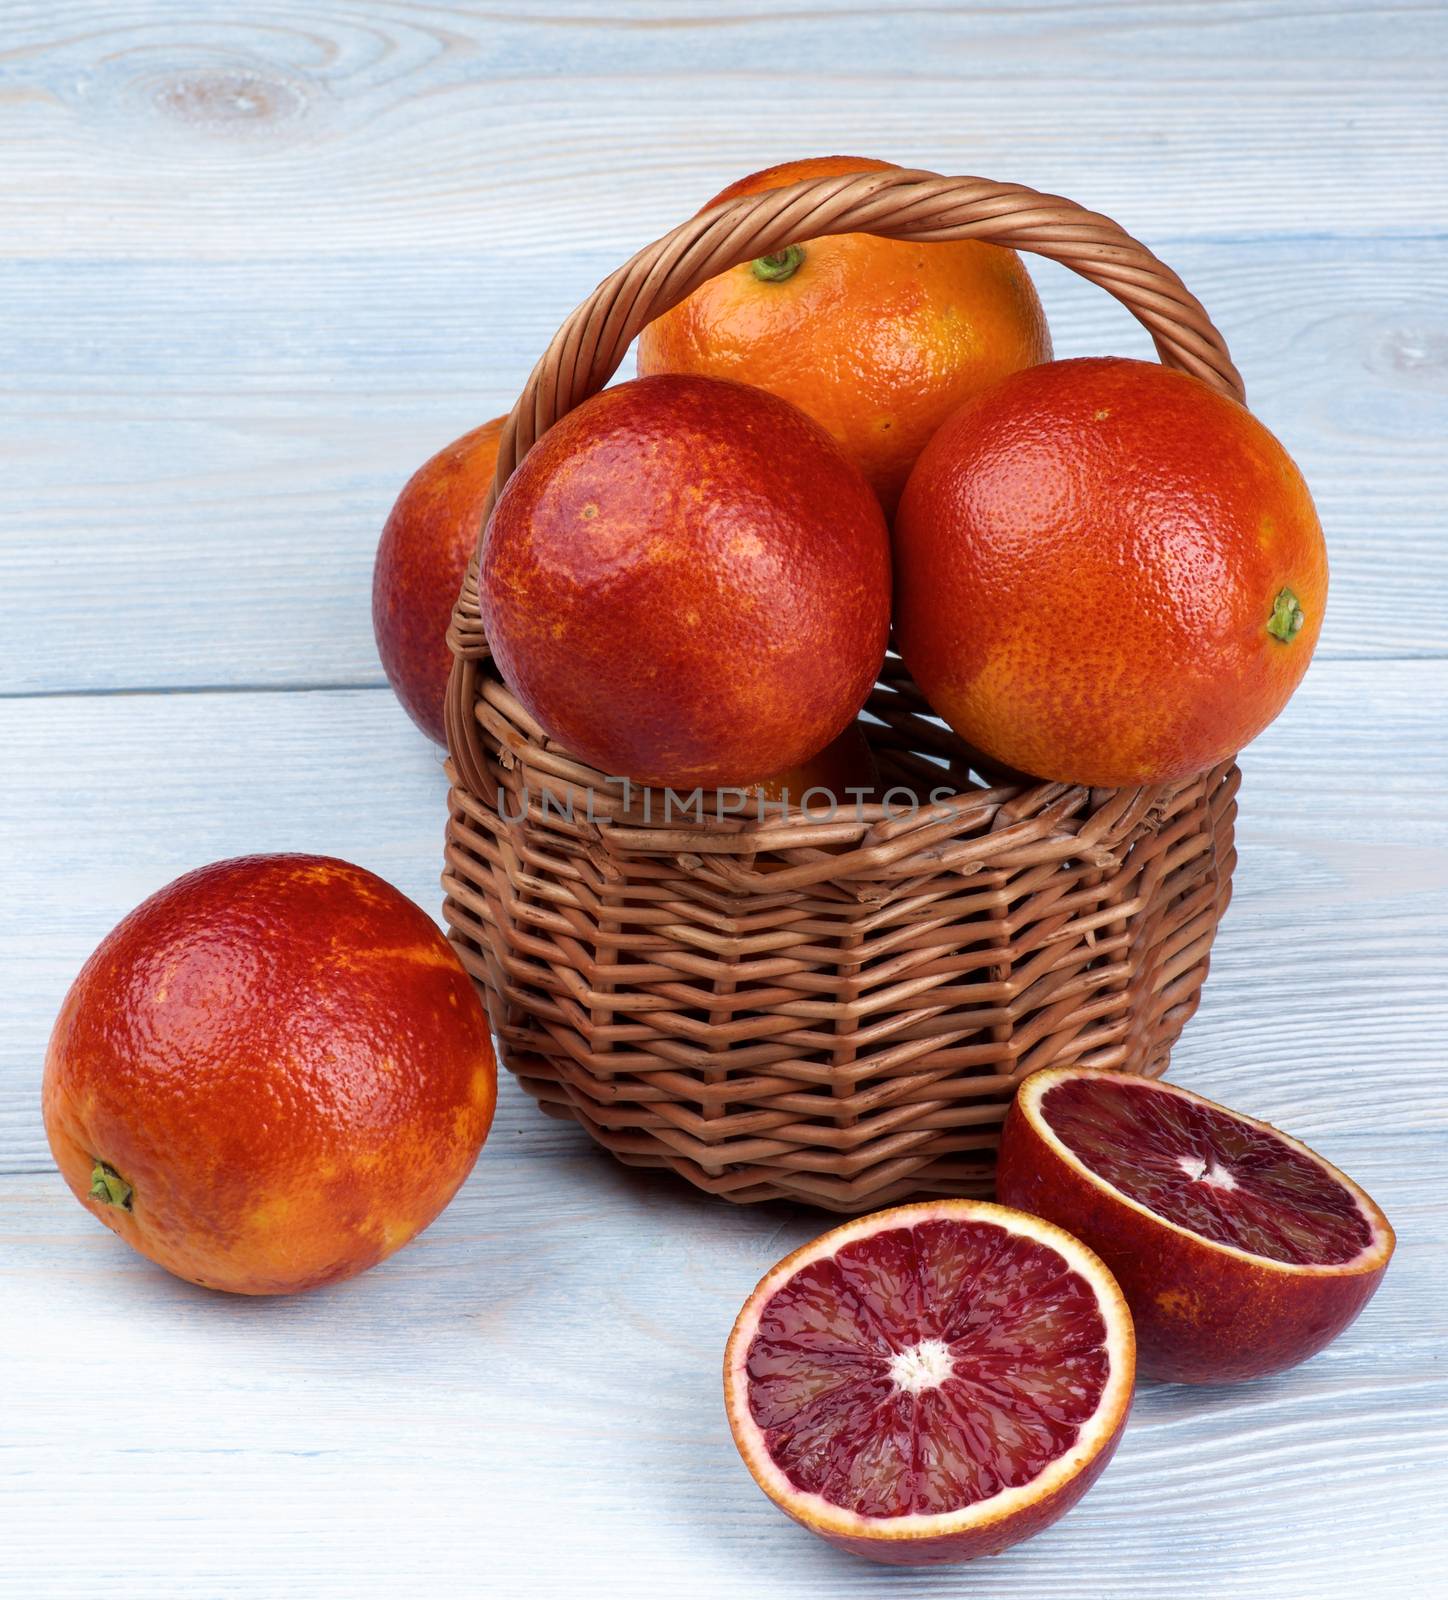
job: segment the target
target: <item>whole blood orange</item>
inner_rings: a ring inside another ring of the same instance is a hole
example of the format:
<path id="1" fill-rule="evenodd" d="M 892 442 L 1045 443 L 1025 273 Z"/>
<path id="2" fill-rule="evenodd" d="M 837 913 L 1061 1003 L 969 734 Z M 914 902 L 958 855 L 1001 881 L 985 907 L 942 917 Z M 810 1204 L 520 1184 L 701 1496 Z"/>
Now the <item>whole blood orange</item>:
<path id="1" fill-rule="evenodd" d="M 1238 1381 L 1281 1371 L 1319 1352 L 1353 1320 L 1377 1288 L 1394 1248 L 1394 1235 L 1384 1215 L 1361 1189 L 1310 1149 L 1271 1127 L 1173 1085 L 1089 1068 L 1068 1067 L 1035 1072 L 1023 1082 L 1004 1125 L 996 1182 L 1000 1199 L 1070 1227 L 1110 1265 L 1133 1312 L 1143 1374 L 1184 1384 Z"/>
<path id="2" fill-rule="evenodd" d="M 1008 249 L 977 241 L 916 244 L 859 233 L 815 239 L 718 275 L 644 329 L 638 344 L 639 373 L 688 372 L 745 380 L 789 399 L 823 424 L 861 468 L 890 514 L 918 454 L 939 424 L 965 399 L 1009 372 L 1051 358 L 1051 343 L 1040 301 L 1020 257 Z M 745 177 L 715 196 L 710 205 L 811 179 L 894 168 L 891 162 L 833 155 L 787 163 Z"/>
<path id="3" fill-rule="evenodd" d="M 1132 786 L 1186 778 L 1234 754 L 1276 718 L 1307 669 L 1322 623 L 1328 580 L 1323 536 L 1307 486 L 1281 444 L 1244 407 L 1193 378 L 1151 363 L 1106 357 L 1058 362 L 1015 374 L 958 410 L 932 439 L 911 476 L 895 524 L 897 638 L 906 663 L 932 706 L 964 739 L 996 761 L 1046 779 L 1101 786 Z"/>
<path id="4" fill-rule="evenodd" d="M 805 761 L 775 774 L 754 786 L 754 792 L 768 801 L 799 807 L 808 794 L 811 807 L 826 804 L 826 795 L 837 808 L 867 802 L 880 784 L 879 765 L 857 720 L 826 747 Z"/>
<path id="5" fill-rule="evenodd" d="M 44 1072 L 43 1111 L 53 1154 L 66 1183 L 86 1207 L 137 1250 L 184 1279 L 209 1287 L 250 1294 L 283 1294 L 347 1278 L 404 1246 L 442 1211 L 472 1167 L 493 1115 L 497 1075 L 486 1016 L 455 954 L 429 918 L 391 886 L 363 869 L 326 857 L 275 855 L 226 860 L 180 877 L 129 914 L 103 941 L 70 988 L 52 1035 Z"/>
<path id="6" fill-rule="evenodd" d="M 934 1564 L 993 1554 L 1048 1526 L 1076 1503 L 1109 1462 L 1126 1420 L 1133 1387 L 1134 1348 L 1130 1314 L 1110 1273 L 1078 1239 L 1037 1218 L 983 1202 L 939 1201 L 891 1209 L 840 1226 L 783 1260 L 757 1285 L 734 1325 L 725 1356 L 726 1405 L 735 1441 L 759 1486 L 788 1516 L 854 1553 L 889 1564 Z"/>
<path id="7" fill-rule="evenodd" d="M 459 438 L 420 466 L 403 488 L 383 528 L 374 565 L 372 607 L 374 632 L 383 668 L 397 696 L 416 724 L 438 743 L 445 743 L 443 702 L 452 661 L 445 636 L 467 566 L 479 538 L 486 503 L 492 484 L 504 418 L 496 418 Z"/>
<path id="8" fill-rule="evenodd" d="M 745 785 L 804 761 L 843 731 L 872 687 L 885 653 L 890 601 L 888 534 L 877 503 L 862 477 L 821 429 L 794 406 L 760 390 L 705 377 L 668 376 L 630 381 L 596 395 L 563 418 L 536 443 L 507 485 L 489 521 L 480 576 L 482 619 L 501 674 L 546 732 L 597 769 L 646 784 L 715 787 Z"/>

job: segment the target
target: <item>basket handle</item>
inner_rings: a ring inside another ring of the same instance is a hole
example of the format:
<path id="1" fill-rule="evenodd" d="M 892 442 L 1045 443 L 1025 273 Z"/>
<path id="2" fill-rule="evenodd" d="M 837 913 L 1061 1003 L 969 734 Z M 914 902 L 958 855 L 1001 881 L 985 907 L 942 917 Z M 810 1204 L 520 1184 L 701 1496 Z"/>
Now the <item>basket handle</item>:
<path id="1" fill-rule="evenodd" d="M 1245 389 L 1220 333 L 1175 273 L 1113 221 L 1064 198 L 976 177 L 945 177 L 918 170 L 891 169 L 815 179 L 729 201 L 693 217 L 644 249 L 602 282 L 563 324 L 531 373 L 501 433 L 495 481 L 487 512 L 523 455 L 553 424 L 608 383 L 639 330 L 719 273 L 797 243 L 832 234 L 861 232 L 922 243 L 977 239 L 1054 259 L 1113 295 L 1148 329 L 1163 364 L 1188 372 L 1240 401 Z M 492 795 L 474 710 L 480 668 L 488 653 L 478 607 L 481 531 L 446 636 L 455 658 L 444 707 L 448 744 L 458 775 L 475 794 Z"/>

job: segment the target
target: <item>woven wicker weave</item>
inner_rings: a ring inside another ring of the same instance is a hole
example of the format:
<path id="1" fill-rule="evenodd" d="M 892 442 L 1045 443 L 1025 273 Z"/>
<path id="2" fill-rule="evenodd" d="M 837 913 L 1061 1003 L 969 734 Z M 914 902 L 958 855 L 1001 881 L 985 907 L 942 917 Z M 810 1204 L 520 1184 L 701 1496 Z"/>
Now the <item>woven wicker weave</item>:
<path id="1" fill-rule="evenodd" d="M 786 1197 L 849 1213 L 924 1193 L 989 1194 L 998 1126 L 1017 1081 L 1032 1069 L 1069 1060 L 1157 1075 L 1198 999 L 1213 936 L 1229 895 L 1237 770 L 1230 764 L 1184 784 L 1132 791 L 993 784 L 959 741 L 939 724 L 893 655 L 863 721 L 892 801 L 827 817 L 661 817 L 660 797 L 613 786 L 547 739 L 493 670 L 479 621 L 475 556 L 448 635 L 456 658 L 447 701 L 451 789 L 444 890 L 453 943 L 485 995 L 507 1064 L 547 1111 L 575 1119 L 625 1163 L 672 1169 L 706 1190 L 740 1202 Z M 537 436 L 609 381 L 639 328 L 720 271 L 817 235 L 862 231 L 921 241 L 980 238 L 1056 259 L 1118 297 L 1150 331 L 1162 360 L 1240 397 L 1242 384 L 1206 314 L 1173 273 L 1108 219 L 1022 187 L 903 170 L 817 180 L 729 202 L 682 225 L 610 276 L 567 320 L 529 379 L 501 440 L 499 487 Z M 912 806 L 944 783 L 956 791 L 948 801 Z"/>

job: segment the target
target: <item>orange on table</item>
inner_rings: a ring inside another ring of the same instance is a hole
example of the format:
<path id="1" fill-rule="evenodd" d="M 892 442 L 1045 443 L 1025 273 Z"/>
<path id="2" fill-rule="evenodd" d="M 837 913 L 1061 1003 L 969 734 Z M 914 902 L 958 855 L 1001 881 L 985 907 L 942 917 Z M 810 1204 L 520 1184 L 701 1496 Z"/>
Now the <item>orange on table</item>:
<path id="1" fill-rule="evenodd" d="M 821 1537 L 857 1555 L 887 1564 L 930 1565 L 993 1555 L 1047 1527 L 1071 1509 L 1106 1467 L 1121 1437 L 1131 1402 L 1135 1361 L 1132 1320 L 1115 1280 L 1099 1258 L 1060 1226 L 984 1201 L 936 1200 L 885 1210 L 838 1226 L 775 1265 L 750 1295 L 731 1330 L 724 1361 L 726 1411 L 737 1448 L 760 1488 L 782 1511 Z"/>
<path id="2" fill-rule="evenodd" d="M 249 1294 L 283 1294 L 351 1277 L 405 1245 L 443 1210 L 473 1166 L 494 1114 L 496 1070 L 486 1014 L 456 955 L 428 916 L 385 881 L 344 861 L 305 855 L 271 855 L 227 860 L 192 872 L 159 891 L 119 923 L 88 961 L 67 996 L 51 1037 L 42 1087 L 44 1119 L 56 1163 L 76 1198 L 138 1251 L 197 1285 Z"/>
<path id="3" fill-rule="evenodd" d="M 720 274 L 644 329 L 638 344 L 638 373 L 684 372 L 731 378 L 770 390 L 796 404 L 823 425 L 863 471 L 890 515 L 915 460 L 937 426 L 964 400 L 1010 372 L 1051 357 L 1051 344 L 1044 313 L 1027 271 L 1015 251 L 977 241 L 919 244 L 856 233 L 815 239 Z M 864 157 L 830 156 L 784 163 L 743 178 L 717 195 L 707 206 L 814 178 L 892 169 L 895 164 Z"/>
<path id="4" fill-rule="evenodd" d="M 1182 780 L 1236 753 L 1281 712 L 1306 670 L 1322 625 L 1329 576 L 1322 531 L 1304 479 L 1280 443 L 1245 407 L 1197 379 L 1152 363 L 1112 357 L 1047 363 L 1013 375 L 958 410 L 931 440 L 910 479 L 894 524 L 895 628 L 900 653 L 930 704 L 967 742 L 997 762 L 1049 780 L 1112 787 Z"/>
<path id="5" fill-rule="evenodd" d="M 1273 1127 L 1175 1085 L 1112 1071 L 1068 1065 L 1034 1072 L 1022 1083 L 1004 1123 L 997 1170 L 997 1193 L 1003 1201 L 1070 1228 L 1114 1273 L 1133 1315 L 1142 1374 L 1167 1381 L 1210 1384 L 1251 1380 L 1287 1369 L 1320 1351 L 1350 1324 L 1376 1292 L 1395 1248 L 1394 1230 L 1365 1191 L 1312 1150 Z"/>

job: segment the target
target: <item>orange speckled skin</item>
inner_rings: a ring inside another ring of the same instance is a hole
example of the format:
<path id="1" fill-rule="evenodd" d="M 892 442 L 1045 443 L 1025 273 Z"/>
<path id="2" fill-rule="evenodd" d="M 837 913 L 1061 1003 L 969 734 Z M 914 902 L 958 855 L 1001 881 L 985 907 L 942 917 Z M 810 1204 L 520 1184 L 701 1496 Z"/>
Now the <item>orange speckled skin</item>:
<path id="1" fill-rule="evenodd" d="M 404 709 L 429 737 L 445 745 L 443 703 L 452 660 L 444 638 L 469 559 L 476 545 L 493 476 L 504 418 L 496 418 L 459 438 L 425 462 L 404 486 L 385 524 L 375 559 L 372 602 L 374 632 L 383 668 Z"/>
<path id="2" fill-rule="evenodd" d="M 1101 1257 L 1117 1280 L 1133 1316 L 1140 1375 L 1160 1381 L 1197 1385 L 1245 1381 L 1283 1371 L 1321 1351 L 1356 1318 L 1378 1287 L 1387 1265 L 1323 1276 L 1292 1274 L 1219 1250 L 1154 1220 L 1069 1165 L 1042 1137 L 1016 1103 L 1006 1115 L 998 1157 L 996 1191 L 1000 1203 L 1027 1211 L 1068 1229 Z"/>
<path id="3" fill-rule="evenodd" d="M 607 774 L 676 787 L 745 785 L 802 762 L 831 741 L 854 717 L 875 681 L 887 644 L 890 598 L 888 534 L 878 504 L 861 476 L 818 425 L 793 406 L 759 390 L 707 378 L 668 376 L 631 381 L 592 397 L 544 434 L 511 478 L 489 522 L 480 582 L 483 624 L 502 675 L 532 715 L 562 745 Z"/>
<path id="4" fill-rule="evenodd" d="M 965 399 L 1007 374 L 1052 356 L 1044 313 L 1026 268 L 1014 251 L 978 241 L 918 244 L 851 233 L 805 242 L 803 264 L 784 282 L 759 281 L 748 263 L 721 274 L 644 329 L 638 344 L 639 373 L 692 372 L 745 381 L 788 398 L 820 422 L 859 465 L 891 515 L 916 457 L 940 423 Z M 783 164 L 744 178 L 723 191 L 705 206 L 814 178 L 893 168 L 893 162 L 833 155 Z"/>
<path id="5" fill-rule="evenodd" d="M 1113 357 L 1042 365 L 1014 375 L 957 411 L 926 448 L 906 488 L 895 524 L 896 634 L 903 657 L 935 710 L 967 741 L 997 761 L 1045 779 L 1101 786 L 1128 786 L 1186 778 L 1237 752 L 1276 718 L 1307 669 L 1321 626 L 1329 581 L 1322 531 L 1304 480 L 1278 441 L 1242 406 L 1192 378 L 1153 364 Z M 1296 593 L 1305 617 L 1299 632 L 1285 643 L 1266 630 L 1283 587 Z"/>
<path id="6" fill-rule="evenodd" d="M 486 1015 L 454 953 L 426 914 L 381 879 L 345 862 L 302 854 L 226 860 L 180 877 L 129 914 L 97 948 L 68 993 L 48 1046 L 43 1089 L 44 1118 L 55 1160 L 76 1197 L 133 1247 L 180 1277 L 208 1287 L 250 1294 L 290 1293 L 351 1277 L 407 1243 L 442 1211 L 472 1167 L 493 1118 L 497 1075 Z M 135 1190 L 130 1211 L 88 1197 L 96 1160 L 111 1166 Z"/>

